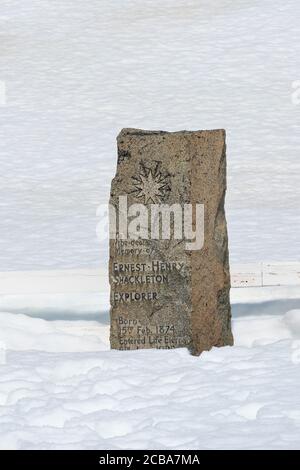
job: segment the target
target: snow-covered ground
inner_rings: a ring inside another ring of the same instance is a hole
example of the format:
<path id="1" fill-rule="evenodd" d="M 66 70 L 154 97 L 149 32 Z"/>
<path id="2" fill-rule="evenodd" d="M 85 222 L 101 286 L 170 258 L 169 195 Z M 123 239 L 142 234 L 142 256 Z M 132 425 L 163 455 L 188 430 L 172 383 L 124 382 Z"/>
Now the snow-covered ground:
<path id="1" fill-rule="evenodd" d="M 248 449 L 275 449 L 300 448 L 300 398 L 299 394 L 300 348 L 300 309 L 292 308 L 299 304 L 299 287 L 290 288 L 264 288 L 236 289 L 232 292 L 235 346 L 213 350 L 198 357 L 191 356 L 185 349 L 167 350 L 109 351 L 108 312 L 99 314 L 98 321 L 49 321 L 15 313 L 0 313 L 0 447 L 6 449 L 138 449 L 213 449 L 217 448 Z"/>

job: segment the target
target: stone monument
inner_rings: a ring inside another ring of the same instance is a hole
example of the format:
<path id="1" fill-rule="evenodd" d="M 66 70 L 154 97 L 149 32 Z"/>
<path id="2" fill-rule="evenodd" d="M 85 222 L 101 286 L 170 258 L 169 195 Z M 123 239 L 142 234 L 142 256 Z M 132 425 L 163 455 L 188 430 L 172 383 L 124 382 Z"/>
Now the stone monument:
<path id="1" fill-rule="evenodd" d="M 226 147 L 224 130 L 167 132 L 132 129 L 123 129 L 117 138 L 118 148 L 117 170 L 111 186 L 110 209 L 110 251 L 109 272 L 111 291 L 111 321 L 110 342 L 113 349 L 129 350 L 143 348 L 166 348 L 187 347 L 195 356 L 215 346 L 219 347 L 233 344 L 229 295 L 230 281 L 228 254 L 228 241 L 224 205 L 226 186 Z"/>

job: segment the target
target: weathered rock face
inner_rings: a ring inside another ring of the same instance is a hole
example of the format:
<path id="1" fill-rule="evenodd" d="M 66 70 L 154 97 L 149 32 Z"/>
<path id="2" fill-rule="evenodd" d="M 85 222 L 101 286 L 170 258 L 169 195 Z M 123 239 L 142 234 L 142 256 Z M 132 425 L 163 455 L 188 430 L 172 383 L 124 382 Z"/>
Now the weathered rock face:
<path id="1" fill-rule="evenodd" d="M 227 230 L 224 209 L 224 199 L 226 187 L 226 160 L 225 131 L 221 130 L 171 133 L 159 131 L 146 131 L 134 129 L 123 129 L 118 137 L 118 163 L 116 175 L 112 182 L 110 204 L 116 208 L 117 222 L 116 239 L 110 239 L 111 331 L 111 347 L 115 349 L 160 348 L 188 347 L 194 355 L 216 346 L 233 345 L 229 297 L 230 279 L 229 275 Z M 162 229 L 169 219 L 171 238 L 166 228 L 164 239 L 160 239 L 157 232 L 160 219 Z M 197 234 L 194 238 L 188 229 L 192 205 L 194 214 L 190 228 Z M 158 213 L 164 208 L 168 216 L 172 211 L 172 217 L 162 216 Z"/>

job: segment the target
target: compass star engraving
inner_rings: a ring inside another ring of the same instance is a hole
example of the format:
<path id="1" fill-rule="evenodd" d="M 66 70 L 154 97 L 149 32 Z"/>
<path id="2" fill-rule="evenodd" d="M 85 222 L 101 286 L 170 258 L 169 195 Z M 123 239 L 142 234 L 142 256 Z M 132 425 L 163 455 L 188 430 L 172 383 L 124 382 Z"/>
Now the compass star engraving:
<path id="1" fill-rule="evenodd" d="M 160 203 L 171 189 L 169 183 L 169 175 L 164 175 L 160 170 L 161 162 L 156 162 L 155 168 L 150 168 L 146 167 L 142 162 L 140 165 L 140 172 L 138 176 L 132 176 L 134 189 L 133 189 L 132 193 L 135 193 L 136 197 L 143 199 L 143 203 L 146 204 L 151 203 L 156 204 Z"/>

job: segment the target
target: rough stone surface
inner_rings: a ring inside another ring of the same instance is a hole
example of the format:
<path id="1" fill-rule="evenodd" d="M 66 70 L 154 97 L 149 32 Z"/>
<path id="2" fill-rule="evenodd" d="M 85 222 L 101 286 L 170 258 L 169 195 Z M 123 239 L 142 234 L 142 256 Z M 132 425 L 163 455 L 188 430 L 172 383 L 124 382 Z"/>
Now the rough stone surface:
<path id="1" fill-rule="evenodd" d="M 226 185 L 226 151 L 224 130 L 167 132 L 132 129 L 123 129 L 118 137 L 118 162 L 116 175 L 112 182 L 110 203 L 118 208 L 118 196 L 128 195 L 128 208 L 132 203 L 155 204 L 204 204 L 204 244 L 201 250 L 188 251 L 184 240 L 155 240 L 151 239 L 129 240 L 121 239 L 123 228 L 119 228 L 118 238 L 110 241 L 110 257 L 109 270 L 111 290 L 111 347 L 115 349 L 161 348 L 188 347 L 193 354 L 198 354 L 215 346 L 233 345 L 229 296 L 230 282 L 228 255 L 228 243 L 224 204 Z"/>

